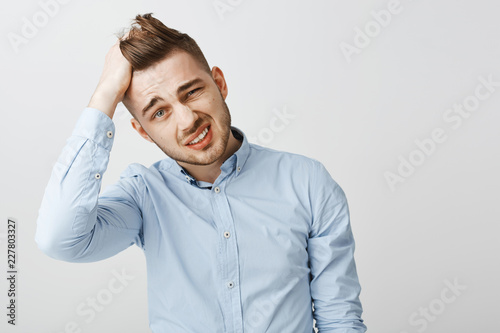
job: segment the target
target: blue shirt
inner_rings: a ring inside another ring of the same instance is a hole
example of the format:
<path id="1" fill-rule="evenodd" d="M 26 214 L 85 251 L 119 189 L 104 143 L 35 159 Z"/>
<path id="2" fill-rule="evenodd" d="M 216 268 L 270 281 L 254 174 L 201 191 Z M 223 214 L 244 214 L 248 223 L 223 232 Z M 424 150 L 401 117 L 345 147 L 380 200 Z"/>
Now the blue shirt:
<path id="1" fill-rule="evenodd" d="M 189 332 L 195 333 L 244 332 L 313 333 L 313 317 L 320 332 L 350 333 L 365 332 L 366 328 L 361 317 L 360 290 L 354 258 L 354 241 L 350 225 L 348 205 L 344 192 L 319 161 L 297 154 L 279 151 L 249 143 L 241 129 L 231 126 L 232 132 L 242 143 L 239 149 L 222 164 L 220 174 L 213 184 L 196 180 L 174 160 L 168 157 L 155 163 L 148 168 L 136 163 L 129 165 L 115 184 L 107 186 L 100 194 L 102 177 L 107 167 L 115 133 L 114 122 L 98 109 L 86 108 L 80 116 L 72 134 L 55 164 L 40 207 L 35 240 L 42 251 L 53 258 L 71 262 L 92 262 L 110 257 L 135 244 L 144 250 L 147 266 L 149 326 L 154 333 Z"/>

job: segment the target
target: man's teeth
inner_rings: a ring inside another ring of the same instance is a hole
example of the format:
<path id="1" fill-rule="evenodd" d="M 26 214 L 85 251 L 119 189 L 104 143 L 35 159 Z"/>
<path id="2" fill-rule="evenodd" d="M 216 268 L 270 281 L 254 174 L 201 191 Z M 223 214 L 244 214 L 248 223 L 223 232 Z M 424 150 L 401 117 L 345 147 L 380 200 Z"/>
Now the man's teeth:
<path id="1" fill-rule="evenodd" d="M 190 145 L 195 144 L 202 140 L 206 135 L 208 132 L 209 127 L 206 127 L 204 131 L 202 133 L 201 132 L 199 136 L 189 143 L 188 144 Z"/>

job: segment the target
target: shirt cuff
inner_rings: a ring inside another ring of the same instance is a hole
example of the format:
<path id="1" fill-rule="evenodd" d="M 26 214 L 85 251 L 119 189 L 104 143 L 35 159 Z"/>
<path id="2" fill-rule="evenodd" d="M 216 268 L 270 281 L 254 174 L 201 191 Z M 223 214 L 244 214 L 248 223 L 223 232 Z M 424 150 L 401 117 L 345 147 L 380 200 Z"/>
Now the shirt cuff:
<path id="1" fill-rule="evenodd" d="M 83 111 L 78 120 L 72 133 L 72 135 L 87 138 L 93 141 L 97 144 L 105 149 L 110 151 L 113 145 L 115 130 L 115 126 L 111 118 L 98 109 L 86 107 Z"/>

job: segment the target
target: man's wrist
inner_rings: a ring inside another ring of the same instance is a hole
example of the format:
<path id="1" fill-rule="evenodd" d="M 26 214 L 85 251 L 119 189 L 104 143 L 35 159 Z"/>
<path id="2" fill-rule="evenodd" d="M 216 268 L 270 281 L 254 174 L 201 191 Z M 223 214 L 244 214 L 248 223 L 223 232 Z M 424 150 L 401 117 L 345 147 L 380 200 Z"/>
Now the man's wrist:
<path id="1" fill-rule="evenodd" d="M 117 106 L 120 101 L 120 99 L 117 94 L 110 91 L 106 91 L 97 89 L 94 93 L 88 105 L 89 108 L 97 109 L 105 113 L 108 117 L 112 119 Z"/>

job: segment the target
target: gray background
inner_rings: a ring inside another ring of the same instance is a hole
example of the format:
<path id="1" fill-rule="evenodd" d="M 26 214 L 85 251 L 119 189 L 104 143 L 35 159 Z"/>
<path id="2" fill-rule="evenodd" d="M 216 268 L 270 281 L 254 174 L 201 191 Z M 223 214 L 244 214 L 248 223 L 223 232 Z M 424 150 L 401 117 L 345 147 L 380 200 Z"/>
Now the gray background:
<path id="1" fill-rule="evenodd" d="M 0 178 L 1 254 L 6 252 L 6 217 L 16 217 L 19 225 L 18 327 L 6 324 L 6 279 L 0 279 L 1 332 L 62 333 L 71 321 L 79 327 L 75 332 L 148 332 L 145 261 L 141 250 L 134 246 L 112 258 L 97 263 L 73 264 L 53 260 L 39 251 L 34 240 L 38 210 L 51 169 L 98 81 L 106 52 L 115 40 L 114 35 L 138 13 L 152 12 L 166 24 L 191 35 L 199 44 L 211 65 L 222 68 L 229 86 L 228 104 L 234 123 L 255 143 L 312 157 L 322 161 L 347 194 L 356 244 L 356 260 L 362 289 L 363 316 L 370 332 L 398 333 L 491 332 L 497 328 L 500 271 L 498 263 L 499 243 L 499 126 L 500 86 L 490 87 L 489 94 L 481 79 L 500 82 L 499 5 L 494 0 L 459 1 L 401 0 L 398 7 L 392 1 L 253 1 L 229 0 L 155 1 L 60 1 L 44 14 L 43 6 L 56 0 L 1 1 L 0 44 L 2 122 Z M 144 140 L 132 129 L 125 109 L 120 105 L 115 115 L 116 137 L 103 187 L 114 182 L 129 163 L 138 162 L 147 166 L 164 157 L 158 147 Z M 113 271 L 125 272 L 134 278 L 109 300 L 109 283 L 114 281 Z M 88 309 L 88 297 L 107 301 L 92 319 L 77 313 L 77 309 Z M 14 35 L 22 37 L 25 20 L 38 23 L 38 30 L 17 47 L 11 41 Z M 427 155 L 416 143 L 431 140 L 433 131 L 442 131 L 441 139 Z M 397 7 L 388 24 L 379 25 L 372 13 Z M 467 102 L 471 114 L 462 117 L 448 109 Z M 293 114 L 278 128 L 272 126 L 277 113 Z M 392 188 L 386 176 L 406 172 Z M 403 159 L 415 164 L 413 172 L 400 168 Z M 346 56 L 341 47 L 358 47 L 356 53 Z M 447 283 L 457 283 L 467 289 L 451 291 Z M 364 39 L 356 31 L 367 29 L 371 35 Z M 6 254 L 0 260 L 4 277 Z M 225 12 L 216 11 L 216 5 L 225 5 Z M 478 88 L 482 99 L 474 97 Z"/>

